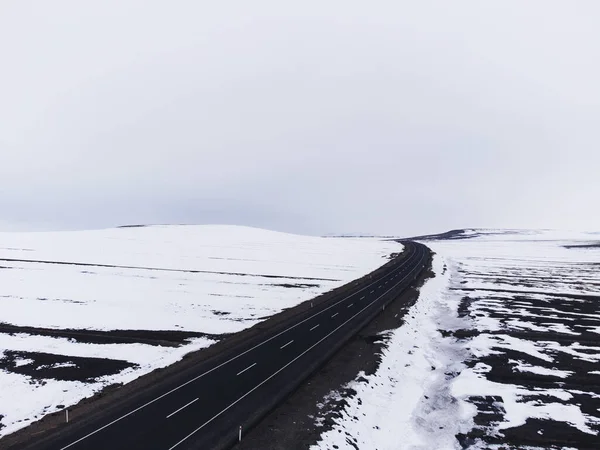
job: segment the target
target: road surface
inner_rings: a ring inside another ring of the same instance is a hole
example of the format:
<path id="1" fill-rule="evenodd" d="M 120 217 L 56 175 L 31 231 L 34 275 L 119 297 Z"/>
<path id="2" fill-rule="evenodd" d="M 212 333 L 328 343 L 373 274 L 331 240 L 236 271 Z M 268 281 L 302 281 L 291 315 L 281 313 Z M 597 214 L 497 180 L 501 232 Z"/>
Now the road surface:
<path id="1" fill-rule="evenodd" d="M 25 448 L 32 450 L 93 450 L 144 449 L 177 450 L 227 448 L 237 441 L 241 435 L 303 381 L 309 375 L 415 280 L 424 268 L 429 255 L 428 249 L 421 244 L 405 242 L 405 252 L 384 273 L 357 287 L 354 292 L 321 304 L 299 315 L 282 329 L 270 330 L 251 342 L 244 343 L 218 359 L 199 364 L 196 374 L 162 383 L 128 401 L 122 408 L 102 414 L 86 423 L 67 426 L 42 441 L 33 442 Z"/>

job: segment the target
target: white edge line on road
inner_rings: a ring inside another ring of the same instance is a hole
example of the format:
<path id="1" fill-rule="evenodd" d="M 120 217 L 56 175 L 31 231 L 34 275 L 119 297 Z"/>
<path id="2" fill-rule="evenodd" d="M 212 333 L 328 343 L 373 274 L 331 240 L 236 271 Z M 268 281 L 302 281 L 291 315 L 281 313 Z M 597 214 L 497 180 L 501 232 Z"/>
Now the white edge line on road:
<path id="1" fill-rule="evenodd" d="M 196 398 L 196 399 L 190 402 L 172 413 L 170 415 L 166 416 L 167 419 L 173 416 L 187 407 L 199 400 L 199 398 Z"/>
<path id="2" fill-rule="evenodd" d="M 288 346 L 294 342 L 294 340 L 291 340 L 291 341 L 280 347 L 280 349 L 282 349 Z"/>
<path id="3" fill-rule="evenodd" d="M 308 331 L 312 331 L 320 326 L 320 324 L 317 324 L 317 325 L 309 329 L 311 330 Z"/>
<path id="4" fill-rule="evenodd" d="M 228 406 L 181 440 L 168 449 L 172 450 L 188 439 L 204 427 L 242 400 L 268 381 L 293 363 L 316 346 L 322 342 L 328 337 L 364 311 L 366 309 L 381 298 L 394 289 L 394 286 L 374 300 L 347 320 L 318 341 L 302 353 L 285 365 L 271 375 Z M 407 276 L 402 279 L 403 282 L 410 274 L 412 270 Z M 415 266 L 415 269 L 419 267 L 420 263 Z"/>
<path id="5" fill-rule="evenodd" d="M 327 311 L 354 296 L 368 289 L 379 281 L 373 281 L 365 287 L 354 293 L 295 324 L 260 343 L 199 375 L 135 409 L 126 414 L 91 432 L 77 440 L 59 449 L 64 450 L 111 426 L 116 423 L 167 396 L 222 367 L 272 340 L 293 329 L 299 326 L 305 322 Z M 402 263 L 400 266 L 395 268 L 391 273 L 398 271 L 405 266 Z M 409 255 L 405 261 L 413 255 Z"/>
<path id="6" fill-rule="evenodd" d="M 253 363 L 253 364 L 249 366 L 240 372 L 235 375 L 238 376 L 254 367 L 255 365 L 256 367 L 257 363 Z"/>

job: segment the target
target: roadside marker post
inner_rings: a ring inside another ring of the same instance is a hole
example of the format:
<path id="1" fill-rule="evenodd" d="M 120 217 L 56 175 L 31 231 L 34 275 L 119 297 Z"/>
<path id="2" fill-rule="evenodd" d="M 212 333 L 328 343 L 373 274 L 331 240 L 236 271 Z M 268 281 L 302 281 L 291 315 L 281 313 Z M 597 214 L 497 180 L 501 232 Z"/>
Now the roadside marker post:
<path id="1" fill-rule="evenodd" d="M 65 410 L 66 416 L 66 423 L 70 422 L 69 421 L 69 410 L 67 409 Z"/>
<path id="2" fill-rule="evenodd" d="M 239 426 L 239 442 L 241 442 L 242 438 L 242 426 Z"/>

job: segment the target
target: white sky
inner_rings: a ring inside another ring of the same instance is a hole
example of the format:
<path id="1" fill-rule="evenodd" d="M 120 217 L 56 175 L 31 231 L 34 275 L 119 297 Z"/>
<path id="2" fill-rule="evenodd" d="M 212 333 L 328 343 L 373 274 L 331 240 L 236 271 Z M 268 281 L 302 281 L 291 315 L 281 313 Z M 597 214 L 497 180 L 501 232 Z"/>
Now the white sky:
<path id="1" fill-rule="evenodd" d="M 411 235 L 474 226 L 600 229 L 600 1 L 515 1 L 221 1 L 217 2 L 104 0 L 100 2 L 3 0 L 0 4 L 0 229 L 58 229 L 95 228 L 131 223 L 234 223 L 302 233 L 359 232 Z"/>

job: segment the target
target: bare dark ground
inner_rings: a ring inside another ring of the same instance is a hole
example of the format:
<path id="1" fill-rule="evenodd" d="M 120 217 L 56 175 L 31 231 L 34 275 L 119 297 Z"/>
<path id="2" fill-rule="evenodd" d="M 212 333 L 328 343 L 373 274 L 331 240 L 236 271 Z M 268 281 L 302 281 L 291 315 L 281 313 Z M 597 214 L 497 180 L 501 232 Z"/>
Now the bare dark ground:
<path id="1" fill-rule="evenodd" d="M 485 303 L 481 303 L 473 289 L 455 289 L 465 293 L 459 309 L 459 315 L 463 317 L 474 316 L 482 312 L 498 320 L 504 325 L 504 330 L 484 332 L 491 336 L 507 336 L 539 345 L 543 348 L 552 345 L 564 351 L 545 349 L 545 353 L 551 357 L 552 361 L 546 361 L 514 348 L 494 348 L 494 354 L 466 361 L 467 366 L 472 368 L 480 362 L 491 368 L 484 376 L 492 382 L 517 386 L 532 391 L 532 395 L 522 400 L 540 405 L 552 403 L 566 405 L 577 405 L 583 413 L 591 417 L 600 417 L 600 368 L 597 361 L 586 359 L 586 355 L 600 355 L 600 335 L 589 330 L 600 326 L 600 295 L 578 295 L 557 292 L 540 294 L 525 291 L 498 289 L 486 289 Z M 548 449 L 570 448 L 581 449 L 600 449 L 600 437 L 583 431 L 562 421 L 528 419 L 524 425 L 504 430 L 497 435 L 488 432 L 504 419 L 505 412 L 502 397 L 482 397 L 470 397 L 469 401 L 477 407 L 478 412 L 475 418 L 475 427 L 468 433 L 457 436 L 463 447 L 467 448 L 477 442 L 498 448 L 517 449 L 526 447 Z M 519 363 L 544 369 L 557 369 L 571 374 L 565 377 L 517 370 Z M 469 339 L 483 332 L 469 329 L 455 332 L 454 336 L 459 339 Z M 548 389 L 567 390 L 573 397 L 565 400 L 548 395 Z M 510 324 L 511 319 L 534 326 L 534 330 L 516 328 Z M 564 326 L 577 334 L 562 333 L 552 330 L 555 325 Z M 523 282 L 516 276 L 511 286 L 524 286 Z M 593 424 L 589 427 L 598 434 L 600 428 L 599 424 Z"/>
<path id="2" fill-rule="evenodd" d="M 302 312 L 311 308 L 311 304 L 325 303 L 371 282 L 371 276 L 376 276 L 385 270 L 383 266 L 370 274 L 295 307 L 285 310 L 250 328 L 234 334 L 216 336 L 220 341 L 210 347 L 186 355 L 182 361 L 165 368 L 156 370 L 125 385 L 118 384 L 110 386 L 91 398 L 84 399 L 76 405 L 69 407 L 69 415 L 71 422 L 84 421 L 99 411 L 110 408 L 141 392 L 151 389 L 155 385 L 172 376 L 193 369 L 199 362 L 214 358 L 243 342 L 261 335 L 267 329 L 281 326 Z M 65 336 L 84 342 L 141 342 L 160 341 L 160 345 L 171 345 L 189 337 L 176 331 L 152 332 L 141 330 L 122 330 L 114 333 L 90 332 L 86 330 L 59 330 Z M 64 411 L 46 415 L 27 427 L 0 439 L 0 449 L 17 449 L 22 448 L 36 437 L 54 432 L 64 426 Z M 51 333 L 55 331 L 37 328 L 25 329 L 4 324 L 3 332 L 14 333 L 23 332 L 34 334 L 59 335 Z M 394 254 L 382 259 L 382 264 L 388 264 L 390 260 L 398 255 Z M 68 335 L 64 333 L 73 333 L 76 335 Z M 400 254 L 400 259 L 405 256 Z"/>
<path id="3" fill-rule="evenodd" d="M 596 248 L 600 248 L 600 242 L 594 242 L 585 244 L 569 245 L 565 245 L 564 247 L 568 249 L 582 249 L 588 248 L 586 249 Z"/>
<path id="4" fill-rule="evenodd" d="M 65 381 L 77 381 L 90 382 L 99 377 L 116 374 L 128 368 L 137 366 L 127 361 L 101 358 L 68 356 L 36 352 L 22 351 L 4 351 L 4 357 L 0 359 L 0 369 L 10 372 L 28 376 L 36 380 L 53 379 Z M 25 363 L 17 364 L 24 359 Z"/>
<path id="5" fill-rule="evenodd" d="M 23 333 L 23 334 L 47 336 L 72 339 L 80 343 L 101 344 L 113 344 L 136 343 L 159 346 L 167 346 L 176 347 L 186 343 L 187 339 L 202 337 L 217 340 L 222 339 L 226 335 L 211 335 L 206 333 L 170 330 L 166 331 L 140 330 L 121 330 L 105 331 L 78 329 L 52 329 L 35 327 L 19 326 L 2 323 L 0 323 L 0 333 L 11 334 Z"/>
<path id="6" fill-rule="evenodd" d="M 418 290 L 428 278 L 433 276 L 430 266 L 413 285 L 412 287 L 399 297 L 347 344 L 317 372 L 304 383 L 283 403 L 266 416 L 256 427 L 245 434 L 241 442 L 235 446 L 233 450 L 254 450 L 258 449 L 281 450 L 306 449 L 318 441 L 321 434 L 331 429 L 333 424 L 333 419 L 339 415 L 339 411 L 346 403 L 345 399 L 328 401 L 326 409 L 325 419 L 319 426 L 315 422 L 315 417 L 322 416 L 325 411 L 318 406 L 331 391 L 336 390 L 345 398 L 356 393 L 352 390 L 341 387 L 349 382 L 355 380 L 361 371 L 368 375 L 376 372 L 381 360 L 381 351 L 388 339 L 381 332 L 399 328 L 404 322 L 403 317 L 418 298 Z M 349 440 L 350 445 L 356 444 Z"/>

